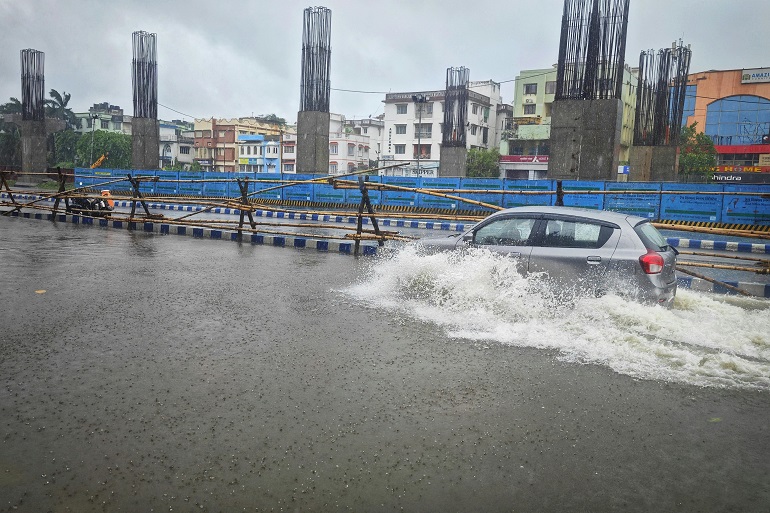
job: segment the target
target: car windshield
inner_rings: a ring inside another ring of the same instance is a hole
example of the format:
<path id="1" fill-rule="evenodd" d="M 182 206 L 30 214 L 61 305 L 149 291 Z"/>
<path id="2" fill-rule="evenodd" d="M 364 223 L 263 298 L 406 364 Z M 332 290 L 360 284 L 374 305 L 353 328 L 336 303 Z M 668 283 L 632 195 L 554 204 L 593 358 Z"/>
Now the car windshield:
<path id="1" fill-rule="evenodd" d="M 666 240 L 663 236 L 653 225 L 646 221 L 644 221 L 636 226 L 634 228 L 648 249 L 660 250 L 664 250 L 669 246 Z"/>

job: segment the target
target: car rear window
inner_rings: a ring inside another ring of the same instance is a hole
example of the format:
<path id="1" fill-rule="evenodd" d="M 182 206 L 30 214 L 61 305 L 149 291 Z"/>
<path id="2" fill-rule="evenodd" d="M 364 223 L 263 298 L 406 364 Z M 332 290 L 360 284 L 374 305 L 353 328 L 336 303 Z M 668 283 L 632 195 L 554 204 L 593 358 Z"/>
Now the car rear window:
<path id="1" fill-rule="evenodd" d="M 635 232 L 637 233 L 647 249 L 652 249 L 658 251 L 664 250 L 668 247 L 668 243 L 663 235 L 651 224 L 647 221 L 643 221 L 634 227 Z"/>

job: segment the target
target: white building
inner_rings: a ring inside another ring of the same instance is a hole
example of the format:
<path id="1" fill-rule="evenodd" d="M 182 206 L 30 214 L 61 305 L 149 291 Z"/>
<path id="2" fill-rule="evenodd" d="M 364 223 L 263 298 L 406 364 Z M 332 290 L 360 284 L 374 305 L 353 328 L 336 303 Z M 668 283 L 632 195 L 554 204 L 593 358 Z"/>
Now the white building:
<path id="1" fill-rule="evenodd" d="M 371 144 L 367 126 L 366 134 L 356 132 L 352 126 L 346 126 L 347 121 L 344 115 L 331 113 L 330 117 L 329 150 L 329 175 L 338 175 L 369 168 Z"/>
<path id="2" fill-rule="evenodd" d="M 74 113 L 77 120 L 75 131 L 81 133 L 87 133 L 93 130 L 101 130 L 132 135 L 131 124 L 133 116 L 124 115 L 123 109 L 116 105 L 112 105 L 107 102 L 102 103 L 95 104 L 85 113 Z"/>
<path id="3" fill-rule="evenodd" d="M 386 95 L 383 121 L 384 127 L 381 161 L 407 162 L 409 166 L 386 174 L 407 175 L 437 176 L 442 138 L 445 94 L 444 90 L 391 93 Z M 466 149 L 478 148 L 483 149 L 499 148 L 506 117 L 510 115 L 510 110 L 503 102 L 499 83 L 489 80 L 468 83 L 468 90 L 466 136 Z"/>
<path id="4" fill-rule="evenodd" d="M 177 163 L 182 165 L 185 169 L 189 169 L 193 162 L 195 153 L 194 146 L 194 130 L 192 130 L 192 125 L 188 126 L 178 124 L 173 122 L 159 121 L 159 164 L 161 168 L 174 166 Z"/>

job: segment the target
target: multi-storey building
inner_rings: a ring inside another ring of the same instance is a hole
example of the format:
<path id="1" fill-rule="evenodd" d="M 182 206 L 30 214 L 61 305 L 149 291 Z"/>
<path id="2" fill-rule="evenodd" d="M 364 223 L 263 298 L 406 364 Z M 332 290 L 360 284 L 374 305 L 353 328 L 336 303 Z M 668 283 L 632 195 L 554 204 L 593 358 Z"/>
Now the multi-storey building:
<path id="1" fill-rule="evenodd" d="M 556 89 L 557 69 L 553 68 L 526 70 L 517 75 L 514 95 L 512 124 L 505 134 L 506 143 L 502 144 L 501 153 L 501 170 L 504 177 L 520 179 L 541 179 L 546 177 L 550 150 L 550 138 L 551 116 Z M 623 114 L 620 143 L 620 162 L 629 161 L 630 148 L 633 142 L 633 132 L 636 107 L 636 91 L 638 80 L 637 69 L 624 66 L 622 94 Z"/>
<path id="2" fill-rule="evenodd" d="M 238 135 L 238 172 L 273 173 L 281 172 L 281 152 L 280 135 Z"/>
<path id="3" fill-rule="evenodd" d="M 75 130 L 80 133 L 85 133 L 95 130 L 101 130 L 126 134 L 130 136 L 132 132 L 131 127 L 132 116 L 124 115 L 123 109 L 116 105 L 112 105 L 107 102 L 95 104 L 85 113 L 74 113 L 77 120 L 77 124 Z"/>
<path id="4" fill-rule="evenodd" d="M 718 155 L 718 172 L 757 172 L 770 173 L 770 68 L 715 70 L 689 74 L 684 110 L 683 123 L 690 125 L 697 122 L 697 129 L 712 138 Z"/>
<path id="5" fill-rule="evenodd" d="M 330 118 L 329 149 L 329 175 L 338 175 L 369 168 L 370 154 L 370 138 L 368 134 L 357 133 L 352 126 L 346 125 L 347 121 L 344 115 L 331 113 Z"/>
<path id="6" fill-rule="evenodd" d="M 159 164 L 161 168 L 174 166 L 176 164 L 181 164 L 185 169 L 189 169 L 193 162 L 194 152 L 194 132 L 192 129 L 192 124 L 179 121 L 159 121 Z"/>
<path id="7" fill-rule="evenodd" d="M 378 162 L 382 151 L 382 145 L 384 130 L 384 124 L 382 115 L 373 119 L 369 118 L 357 120 L 351 119 L 345 121 L 344 126 L 346 131 L 352 130 L 352 134 L 360 136 L 368 137 L 369 141 L 367 145 L 369 150 L 369 159 L 374 162 Z"/>
<path id="8" fill-rule="evenodd" d="M 281 159 L 282 171 L 285 173 L 296 173 L 296 144 L 297 138 L 296 133 L 284 133 L 282 141 Z"/>
<path id="9" fill-rule="evenodd" d="M 250 118 L 220 119 L 195 119 L 195 159 L 202 167 L 204 171 L 225 172 L 239 172 L 239 137 L 246 135 L 276 136 L 280 139 L 282 133 L 286 128 L 271 122 L 266 122 L 257 118 Z"/>
<path id="10" fill-rule="evenodd" d="M 392 93 L 386 94 L 383 120 L 384 124 L 381 161 L 408 162 L 404 169 L 390 173 L 412 175 L 437 176 L 442 138 L 445 94 L 444 90 Z M 467 149 L 478 148 L 488 149 L 499 148 L 501 134 L 505 124 L 505 117 L 509 116 L 510 110 L 503 107 L 499 84 L 491 80 L 468 83 L 466 142 Z"/>

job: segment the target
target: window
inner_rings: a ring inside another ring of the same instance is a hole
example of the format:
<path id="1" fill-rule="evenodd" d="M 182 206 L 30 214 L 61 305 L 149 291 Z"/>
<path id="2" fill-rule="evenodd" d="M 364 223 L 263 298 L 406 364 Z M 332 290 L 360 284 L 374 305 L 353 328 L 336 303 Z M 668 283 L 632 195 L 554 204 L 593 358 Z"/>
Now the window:
<path id="1" fill-rule="evenodd" d="M 363 129 L 363 134 L 368 134 L 368 129 L 369 128 L 365 127 Z"/>
<path id="2" fill-rule="evenodd" d="M 292 164 L 286 163 L 288 164 L 284 164 L 284 172 L 288 172 L 293 173 L 294 171 L 294 164 Z"/>
<path id="3" fill-rule="evenodd" d="M 353 144 L 349 143 L 348 146 L 348 153 L 347 151 L 348 156 L 355 156 L 355 144 Z"/>
<path id="4" fill-rule="evenodd" d="M 284 149 L 284 153 L 289 154 L 293 154 L 295 151 L 295 146 L 285 146 Z"/>
<path id="5" fill-rule="evenodd" d="M 424 123 L 422 124 L 415 124 L 414 126 L 415 134 L 415 138 L 432 138 L 432 123 Z"/>
<path id="6" fill-rule="evenodd" d="M 417 105 L 416 115 L 419 117 L 420 115 L 429 117 L 432 116 L 433 110 L 433 103 L 432 103 L 418 104 Z"/>
<path id="7" fill-rule="evenodd" d="M 218 137 L 222 138 L 223 137 L 224 137 L 226 132 L 222 130 L 218 132 Z"/>
<path id="8" fill-rule="evenodd" d="M 536 94 L 537 92 L 537 85 L 536 83 L 532 83 L 530 84 L 524 84 L 524 94 Z"/>
<path id="9" fill-rule="evenodd" d="M 579 248 L 594 249 L 599 248 L 605 244 L 613 232 L 613 228 L 606 226 L 584 222 L 551 219 L 547 221 L 544 237 L 543 246 L 550 247 Z"/>
<path id="10" fill-rule="evenodd" d="M 338 155 L 338 144 L 336 143 L 331 143 L 330 146 L 330 154 L 336 155 L 337 153 Z"/>
<path id="11" fill-rule="evenodd" d="M 715 144 L 728 145 L 742 145 L 761 144 L 763 135 L 770 133 L 770 100 L 756 96 L 748 95 L 742 95 L 724 98 L 709 104 L 707 108 L 705 133 L 712 138 Z"/>
<path id="12" fill-rule="evenodd" d="M 407 104 L 397 104 L 396 107 L 396 113 L 399 114 L 407 114 Z"/>
<path id="13" fill-rule="evenodd" d="M 201 131 L 195 131 L 195 138 L 202 138 L 203 136 L 203 132 Z"/>
<path id="14" fill-rule="evenodd" d="M 329 168 L 329 174 L 336 174 L 338 169 L 338 164 L 336 163 L 330 163 Z"/>
<path id="15" fill-rule="evenodd" d="M 120 122 L 113 122 L 113 129 L 116 130 L 121 130 L 122 126 L 122 123 Z"/>
<path id="16" fill-rule="evenodd" d="M 476 135 L 477 133 L 477 125 L 473 125 L 473 123 L 470 128 L 471 130 L 471 135 Z"/>
<path id="17" fill-rule="evenodd" d="M 556 90 L 556 81 L 547 81 L 545 84 L 545 94 L 555 94 Z"/>
<path id="18" fill-rule="evenodd" d="M 524 115 L 532 115 L 536 114 L 536 105 L 534 104 L 526 104 L 528 105 L 524 105 L 524 109 L 523 111 Z"/>
<path id="19" fill-rule="evenodd" d="M 406 145 L 402 144 L 396 144 L 395 146 L 394 144 L 395 154 L 402 155 L 406 153 L 405 147 L 406 149 Z"/>
<path id="20" fill-rule="evenodd" d="M 101 120 L 101 128 L 104 129 L 109 129 L 109 122 L 104 120 Z"/>
<path id="21" fill-rule="evenodd" d="M 502 218 L 489 223 L 483 226 L 476 231 L 474 237 L 474 243 L 481 245 L 514 246 L 524 246 L 529 245 L 529 239 L 537 219 L 525 218 Z"/>
<path id="22" fill-rule="evenodd" d="M 472 112 L 473 114 L 477 114 L 478 112 L 478 104 L 473 103 L 472 106 Z"/>
<path id="23" fill-rule="evenodd" d="M 245 148 L 246 147 L 242 146 L 240 148 L 240 155 L 244 155 L 245 153 Z"/>
<path id="24" fill-rule="evenodd" d="M 188 146 L 180 146 L 180 153 L 183 154 L 187 155 L 190 154 L 190 147 Z"/>
<path id="25" fill-rule="evenodd" d="M 406 125 L 404 124 L 397 124 L 395 125 L 396 129 L 396 134 L 406 134 Z"/>

